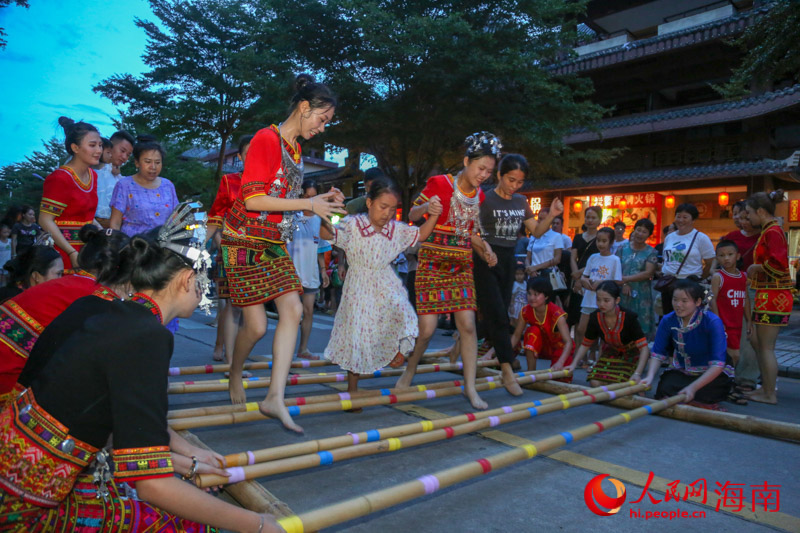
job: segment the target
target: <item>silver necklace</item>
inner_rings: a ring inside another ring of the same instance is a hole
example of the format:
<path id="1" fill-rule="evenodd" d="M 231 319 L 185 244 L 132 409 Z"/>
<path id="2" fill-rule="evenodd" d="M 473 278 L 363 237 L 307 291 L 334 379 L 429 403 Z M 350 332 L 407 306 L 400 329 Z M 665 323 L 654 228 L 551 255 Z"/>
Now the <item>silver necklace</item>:
<path id="1" fill-rule="evenodd" d="M 476 194 L 472 197 L 465 195 L 460 189 L 457 184 L 457 180 L 461 174 L 452 179 L 453 193 L 451 197 L 449 213 L 447 223 L 455 228 L 455 235 L 460 245 L 466 244 L 469 240 L 473 232 L 480 231 L 479 211 L 480 203 L 480 191 L 476 190 Z"/>

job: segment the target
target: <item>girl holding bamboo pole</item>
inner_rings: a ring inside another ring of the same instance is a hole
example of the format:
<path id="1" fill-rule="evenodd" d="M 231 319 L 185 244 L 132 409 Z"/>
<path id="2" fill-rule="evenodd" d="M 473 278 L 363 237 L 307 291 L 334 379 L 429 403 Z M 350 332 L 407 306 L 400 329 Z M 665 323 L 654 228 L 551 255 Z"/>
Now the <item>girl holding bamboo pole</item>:
<path id="1" fill-rule="evenodd" d="M 325 350 L 325 357 L 348 372 L 348 392 L 357 392 L 359 374 L 373 372 L 388 364 L 394 368 L 402 366 L 406 355 L 412 350 L 419 331 L 417 318 L 401 280 L 393 272 L 391 262 L 404 250 L 430 235 L 442 210 L 441 203 L 436 195 L 429 199 L 429 218 L 420 228 L 402 223 L 394 219 L 402 194 L 398 186 L 387 178 L 378 178 L 372 182 L 366 202 L 368 213 L 348 217 L 333 228 L 325 219 L 319 235 L 347 253 L 349 267 L 341 303 L 337 312 L 330 340 Z"/>
<path id="2" fill-rule="evenodd" d="M 229 390 L 232 403 L 239 404 L 247 401 L 242 379 L 243 365 L 256 343 L 266 334 L 267 320 L 263 307 L 264 303 L 274 300 L 279 317 L 273 342 L 272 380 L 268 395 L 259 405 L 259 410 L 265 415 L 279 419 L 287 429 L 302 433 L 302 428 L 294 423 L 284 403 L 285 384 L 293 356 L 302 314 L 301 283 L 284 243 L 291 238 L 295 211 L 306 210 L 325 218 L 337 213 L 344 214 L 343 195 L 337 188 L 313 198 L 299 198 L 303 179 L 303 166 L 299 138 L 308 140 L 323 132 L 333 117 L 337 101 L 331 90 L 307 75 L 299 75 L 295 82 L 296 93 L 292 99 L 290 115 L 283 123 L 259 130 L 251 142 L 244 168 L 241 189 L 224 223 L 222 242 L 222 255 L 229 284 L 232 304 L 242 308 L 243 324 L 237 335 L 232 357 Z"/>

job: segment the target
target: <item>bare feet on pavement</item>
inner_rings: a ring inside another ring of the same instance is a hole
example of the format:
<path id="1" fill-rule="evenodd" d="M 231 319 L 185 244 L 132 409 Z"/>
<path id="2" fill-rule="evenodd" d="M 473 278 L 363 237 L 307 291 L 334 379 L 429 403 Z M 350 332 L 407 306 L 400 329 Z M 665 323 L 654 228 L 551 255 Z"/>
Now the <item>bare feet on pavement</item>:
<path id="1" fill-rule="evenodd" d="M 483 400 L 480 397 L 476 391 L 469 393 L 465 391 L 465 395 L 470 402 L 473 408 L 477 410 L 484 410 L 488 408 L 488 404 Z"/>
<path id="2" fill-rule="evenodd" d="M 259 404 L 259 410 L 263 415 L 280 420 L 280 421 L 286 429 L 292 431 L 302 434 L 304 431 L 301 427 L 294 422 L 285 404 L 282 399 L 271 399 L 268 397 Z"/>

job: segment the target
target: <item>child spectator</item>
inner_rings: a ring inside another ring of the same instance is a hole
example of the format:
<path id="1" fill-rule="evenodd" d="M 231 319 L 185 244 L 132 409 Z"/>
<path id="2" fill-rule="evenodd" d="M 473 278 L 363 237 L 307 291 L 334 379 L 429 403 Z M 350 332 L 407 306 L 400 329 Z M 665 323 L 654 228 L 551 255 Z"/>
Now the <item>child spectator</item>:
<path id="1" fill-rule="evenodd" d="M 550 301 L 553 297 L 554 293 L 549 280 L 543 277 L 537 277 L 529 280 L 527 284 L 527 304 L 521 312 L 511 339 L 512 346 L 516 346 L 522 339 L 526 358 L 528 371 L 536 370 L 537 358 L 550 359 L 552 370 L 560 370 L 572 364 L 573 345 L 564 310 Z M 572 375 L 558 381 L 572 382 Z"/>
<path id="2" fill-rule="evenodd" d="M 523 264 L 518 263 L 515 272 L 515 279 L 512 290 L 512 297 L 511 304 L 508 311 L 509 316 L 512 326 L 516 325 L 521 311 L 527 302 L 527 298 L 526 294 L 527 290 L 526 283 L 525 268 Z"/>
<path id="3" fill-rule="evenodd" d="M 21 220 L 13 224 L 12 229 L 12 258 L 23 253 L 29 248 L 35 244 L 36 240 L 43 232 L 42 228 L 36 223 L 36 214 L 34 209 L 29 206 L 23 206 L 21 211 L 22 215 Z"/>
<path id="4" fill-rule="evenodd" d="M 630 241 L 624 237 L 625 232 L 626 228 L 626 224 L 622 221 L 616 221 L 613 227 L 614 235 L 614 240 L 612 244 L 611 251 L 612 255 L 616 255 L 617 250 L 624 246 L 624 245 Z"/>
<path id="5" fill-rule="evenodd" d="M 8 280 L 8 272 L 3 268 L 6 263 L 11 260 L 12 256 L 11 229 L 7 224 L 2 224 L 0 227 L 0 285 L 5 285 Z"/>
<path id="6" fill-rule="evenodd" d="M 615 234 L 613 229 L 605 227 L 598 230 L 595 241 L 598 252 L 590 256 L 584 269 L 581 281 L 584 291 L 581 307 L 581 316 L 575 334 L 575 344 L 580 347 L 588 324 L 590 315 L 597 310 L 596 290 L 600 283 L 607 280 L 620 281 L 622 271 L 620 259 L 616 255 L 612 255 L 611 249 Z"/>
<path id="7" fill-rule="evenodd" d="M 750 305 L 747 289 L 747 279 L 745 273 L 741 272 L 736 266 L 741 256 L 738 247 L 732 240 L 722 240 L 716 247 L 716 259 L 720 268 L 713 275 L 711 281 L 712 298 L 710 306 L 711 311 L 721 319 L 724 325 L 727 339 L 727 353 L 732 359 L 735 367 L 739 359 L 739 351 L 744 317 L 746 319 L 748 334 L 752 328 Z"/>

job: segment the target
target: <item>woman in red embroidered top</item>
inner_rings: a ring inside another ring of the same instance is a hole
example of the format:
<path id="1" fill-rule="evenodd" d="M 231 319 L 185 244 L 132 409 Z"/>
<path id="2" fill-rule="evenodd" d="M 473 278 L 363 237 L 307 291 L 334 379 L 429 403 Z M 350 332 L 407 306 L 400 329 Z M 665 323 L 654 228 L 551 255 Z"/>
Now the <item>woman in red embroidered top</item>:
<path id="1" fill-rule="evenodd" d="M 215 280 L 218 303 L 217 316 L 218 330 L 213 359 L 217 361 L 229 360 L 228 356 L 232 350 L 238 330 L 239 310 L 230 304 L 230 294 L 221 251 L 221 239 L 223 223 L 241 189 L 242 173 L 231 173 L 222 176 L 217 194 L 208 213 L 207 226 L 208 232 L 206 237 L 207 241 L 214 239 L 214 247 L 219 250 L 216 262 L 217 270 Z M 253 135 L 245 135 L 240 139 L 238 147 L 238 158 L 244 163 L 250 143 L 253 139 Z"/>
<path id="2" fill-rule="evenodd" d="M 124 233 L 113 230 L 103 230 L 91 224 L 86 224 L 78 235 L 84 244 L 78 257 L 78 264 L 84 268 L 66 272 L 63 277 L 34 286 L 0 305 L 0 405 L 4 405 L 6 400 L 15 395 L 13 388 L 40 334 L 54 319 L 76 300 L 104 287 L 97 283 L 114 284 L 114 277 L 118 273 L 119 251 L 130 240 Z"/>
<path id="3" fill-rule="evenodd" d="M 222 241 L 222 251 L 232 304 L 242 308 L 244 322 L 237 335 L 232 358 L 229 389 L 231 401 L 236 404 L 245 402 L 246 397 L 242 381 L 243 364 L 254 346 L 266 333 L 267 322 L 262 303 L 275 301 L 279 316 L 273 343 L 273 365 L 268 395 L 258 406 L 263 414 L 279 419 L 290 430 L 302 432 L 302 428 L 294 423 L 284 403 L 284 391 L 295 347 L 297 332 L 302 317 L 301 284 L 284 242 L 292 236 L 294 211 L 305 210 L 326 218 L 336 213 L 344 213 L 342 193 L 337 189 L 310 199 L 299 199 L 304 172 L 298 138 L 310 139 L 323 131 L 335 112 L 336 98 L 328 87 L 307 75 L 299 75 L 295 83 L 296 93 L 292 100 L 290 116 L 278 126 L 274 125 L 257 132 L 251 143 L 244 169 L 241 190 L 225 220 Z"/>
<path id="4" fill-rule="evenodd" d="M 79 299 L 50 324 L 30 354 L 30 363 L 39 369 L 29 374 L 28 366 L 19 379 L 29 387 L 0 413 L 0 529 L 18 531 L 136 532 L 146 529 L 163 532 L 197 532 L 213 530 L 210 526 L 255 533 L 281 531 L 271 515 L 262 515 L 228 504 L 174 477 L 178 471 L 191 480 L 197 472 L 225 472 L 199 460 L 199 449 L 192 458 L 170 452 L 178 446 L 192 450 L 167 425 L 168 368 L 174 340 L 163 324 L 178 316 L 190 317 L 200 300 L 204 289 L 191 259 L 167 247 L 179 243 L 168 238 L 158 243 L 134 236 L 121 261 L 137 293 L 128 300 L 87 297 Z M 126 493 L 123 483 L 135 484 L 137 498 Z M 103 449 L 111 438 L 111 454 Z M 113 461 L 113 474 L 108 466 Z"/>
<path id="5" fill-rule="evenodd" d="M 779 189 L 769 193 L 759 192 L 748 198 L 746 207 L 747 215 L 753 225 L 762 229 L 754 251 L 754 262 L 747 270 L 747 277 L 750 281 L 751 288 L 756 290 L 753 312 L 753 321 L 756 326 L 757 347 L 756 352 L 761 373 L 762 387 L 749 395 L 749 399 L 759 402 L 773 404 L 777 403 L 776 387 L 777 365 L 775 346 L 780 326 L 788 325 L 793 303 L 793 288 L 789 268 L 787 239 L 775 216 L 775 205 L 783 200 L 784 191 Z"/>
<path id="6" fill-rule="evenodd" d="M 59 123 L 66 133 L 65 146 L 68 154 L 72 156 L 71 160 L 52 173 L 45 179 L 39 217 L 39 226 L 51 235 L 67 269 L 72 268 L 82 244 L 78 236 L 81 228 L 88 223 L 99 225 L 94 219 L 98 202 L 96 173 L 91 167 L 98 164 L 103 150 L 102 140 L 96 128 L 92 125 L 81 121 L 76 123 L 67 117 L 59 117 Z"/>
<path id="7" fill-rule="evenodd" d="M 465 393 L 474 408 L 484 410 L 487 406 L 475 389 L 477 343 L 475 319 L 476 305 L 473 276 L 472 247 L 486 260 L 490 267 L 498 262 L 490 246 L 479 235 L 479 207 L 484 198 L 480 185 L 493 174 L 502 146 L 498 138 L 486 131 L 467 136 L 463 170 L 457 176 L 443 175 L 431 177 L 415 202 L 408 217 L 413 221 L 418 220 L 426 213 L 431 200 L 438 197 L 443 207 L 434 230 L 421 246 L 418 256 L 418 266 L 415 284 L 417 312 L 419 316 L 419 336 L 406 370 L 395 387 L 410 387 L 418 364 L 436 328 L 438 314 L 454 313 L 461 344 L 461 352 L 464 365 Z"/>

